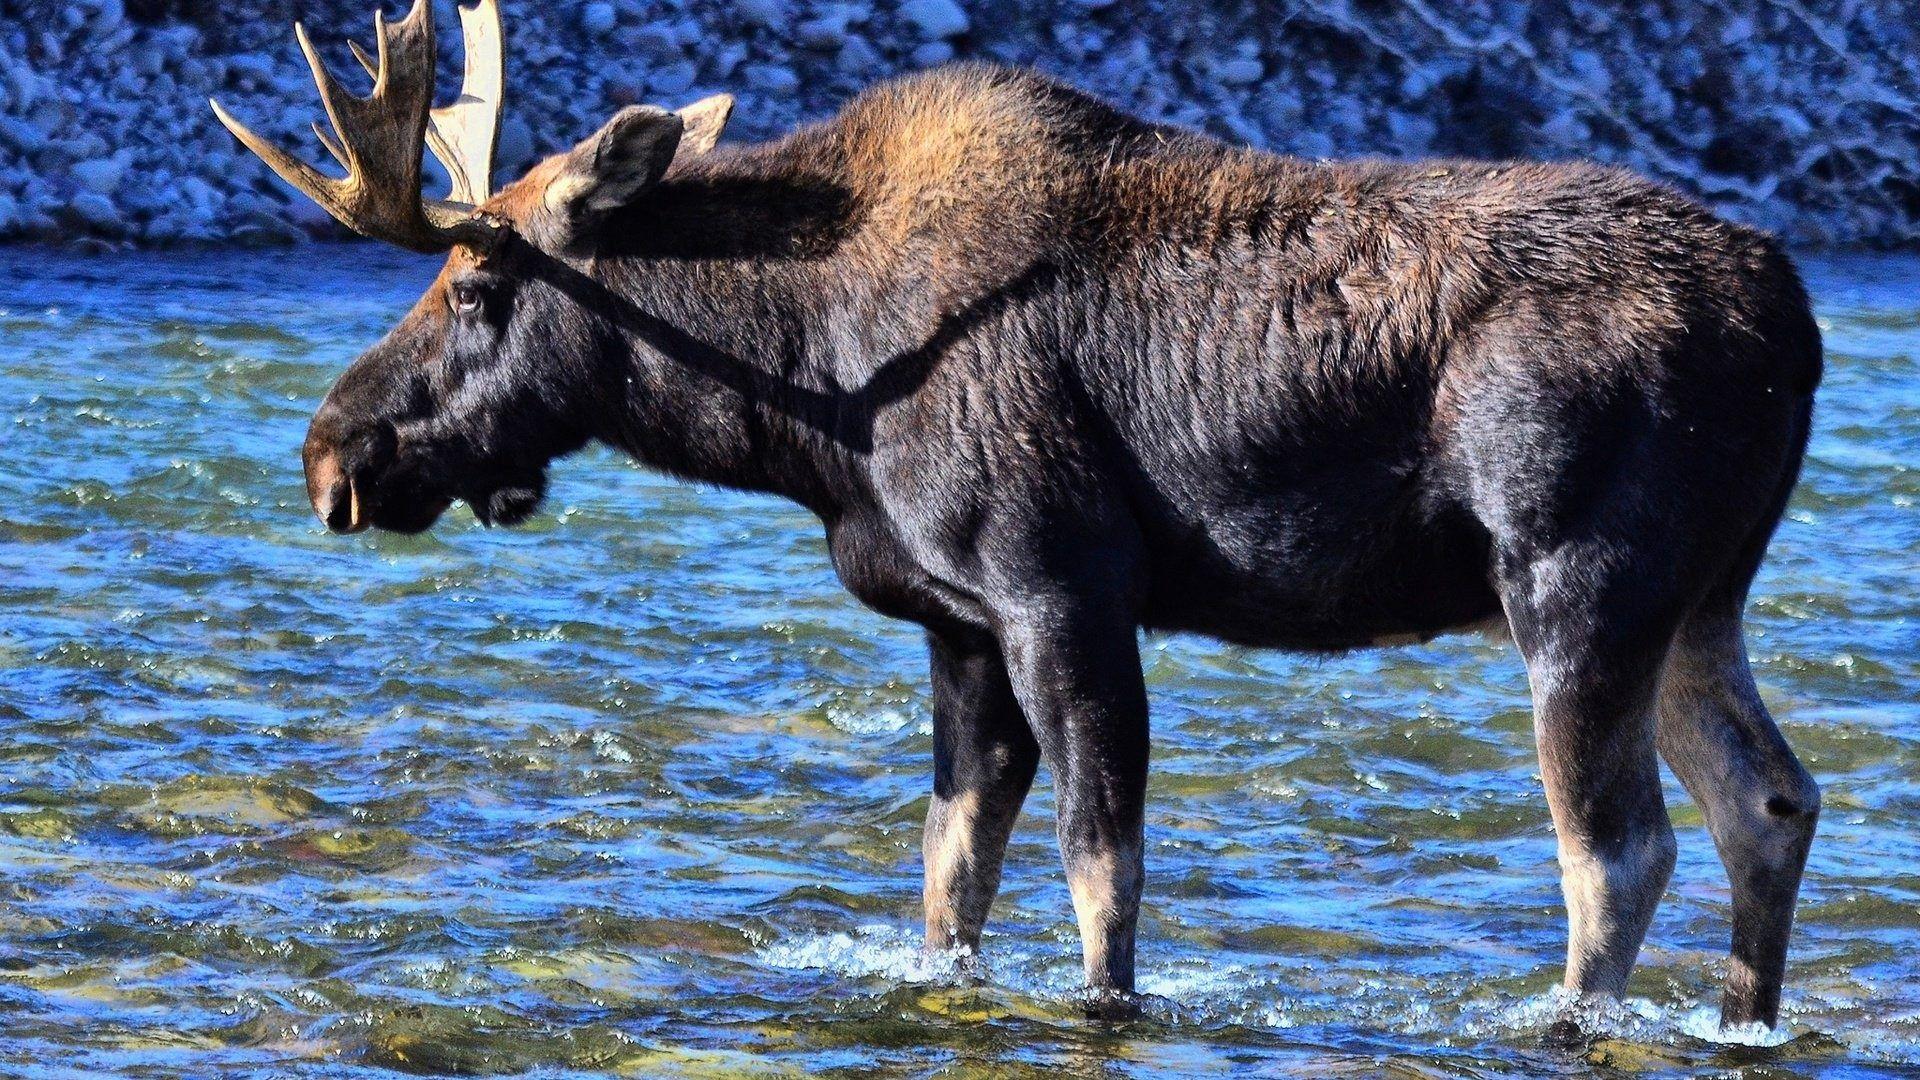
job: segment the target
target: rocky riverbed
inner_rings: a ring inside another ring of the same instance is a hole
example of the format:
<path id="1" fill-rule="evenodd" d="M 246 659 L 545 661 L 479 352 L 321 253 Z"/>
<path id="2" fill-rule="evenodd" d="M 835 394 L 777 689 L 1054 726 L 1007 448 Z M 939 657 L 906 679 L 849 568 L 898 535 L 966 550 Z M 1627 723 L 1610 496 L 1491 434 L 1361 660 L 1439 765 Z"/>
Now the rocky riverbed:
<path id="1" fill-rule="evenodd" d="M 610 0 L 542 5 L 506 0 L 509 98 L 498 163 L 504 175 L 585 134 L 616 107 L 640 100 L 675 106 L 720 89 L 740 95 L 732 137 L 762 137 L 828 113 L 861 87 L 891 74 L 971 57 L 1038 66 L 1142 114 L 1308 158 L 1357 155 L 1591 158 L 1623 164 L 1692 192 L 1726 213 L 1806 244 L 1908 245 L 1920 238 L 1920 22 L 1906 0 L 1663 0 L 1626 13 L 1602 0 L 1232 0 L 1202 5 L 1150 0 Z M 357 76 L 344 39 L 370 40 L 370 0 L 0 0 L 0 238 L 97 244 L 276 243 L 338 232 L 322 213 L 281 185 L 216 124 L 205 103 L 212 94 L 261 130 L 325 159 L 306 126 L 321 113 L 288 23 L 304 19 L 338 74 Z M 450 0 L 441 3 L 443 88 L 457 85 L 459 44 Z"/>

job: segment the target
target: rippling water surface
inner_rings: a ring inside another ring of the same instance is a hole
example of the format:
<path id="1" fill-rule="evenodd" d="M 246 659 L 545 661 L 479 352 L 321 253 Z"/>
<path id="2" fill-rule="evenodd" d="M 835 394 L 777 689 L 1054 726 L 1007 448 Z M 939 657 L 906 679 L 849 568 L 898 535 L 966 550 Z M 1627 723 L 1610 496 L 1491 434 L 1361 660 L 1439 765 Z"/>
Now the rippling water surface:
<path id="1" fill-rule="evenodd" d="M 671 483 L 598 451 L 559 466 L 549 511 L 521 531 L 484 531 L 458 508 L 428 537 L 326 537 L 305 506 L 296 451 L 309 413 L 342 366 L 409 306 L 435 266 L 361 246 L 267 254 L 77 257 L 5 251 L 0 307 L 0 1062 L 83 1071 L 280 1076 L 454 1071 L 713 1076 L 792 1074 L 1014 1076 L 1065 1066 L 1119 1077 L 1245 1071 L 1298 1076 L 1576 1076 L 1747 1070 L 1752 1076 L 1899 1075 L 1920 1063 L 1920 261 L 1889 258 L 1808 259 L 1830 357 L 1806 476 L 1756 590 L 1749 626 L 1763 692 L 1828 794 L 1796 929 L 1783 1032 L 1727 1037 L 1713 1022 L 1729 893 L 1696 810 L 1671 786 L 1681 861 L 1624 1008 L 1587 1019 L 1600 1037 L 1572 1050 L 1546 1038 L 1565 934 L 1548 816 L 1536 776 L 1523 674 L 1512 649 L 1470 638 L 1317 661 L 1178 638 L 1144 644 L 1157 714 L 1141 982 L 1160 998 L 1143 1021 L 1112 1028 L 1081 1021 L 1066 995 L 1078 979 L 1077 944 L 1042 780 L 1017 835 L 989 939 L 990 981 L 966 986 L 917 956 L 919 830 L 931 777 L 924 661 L 917 633 L 862 610 L 833 581 L 814 520 L 784 503 Z"/>

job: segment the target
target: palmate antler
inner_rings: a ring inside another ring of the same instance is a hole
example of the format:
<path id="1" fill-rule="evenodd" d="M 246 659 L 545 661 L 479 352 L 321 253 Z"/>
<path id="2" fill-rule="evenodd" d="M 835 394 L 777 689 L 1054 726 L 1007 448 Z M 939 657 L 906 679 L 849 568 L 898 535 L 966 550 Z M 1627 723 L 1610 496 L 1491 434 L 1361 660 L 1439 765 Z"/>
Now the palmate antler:
<path id="1" fill-rule="evenodd" d="M 217 118 L 244 144 L 290 184 L 305 193 L 340 222 L 358 233 L 422 252 L 438 252 L 460 244 L 485 247 L 496 237 L 501 226 L 475 210 L 490 194 L 490 177 L 504 82 L 501 26 L 496 0 L 483 0 L 458 9 L 465 39 L 466 68 L 460 98 L 446 107 L 433 109 L 435 39 L 430 0 L 417 0 L 406 18 L 391 27 L 375 12 L 377 60 L 350 42 L 354 55 L 375 81 L 371 94 L 363 99 L 345 91 L 326 68 L 300 24 L 295 29 L 337 139 L 315 124 L 315 134 L 348 173 L 343 179 L 328 177 L 254 133 L 211 100 Z M 431 150 L 451 175 L 452 187 L 448 200 L 423 199 L 420 191 L 423 146 Z"/>

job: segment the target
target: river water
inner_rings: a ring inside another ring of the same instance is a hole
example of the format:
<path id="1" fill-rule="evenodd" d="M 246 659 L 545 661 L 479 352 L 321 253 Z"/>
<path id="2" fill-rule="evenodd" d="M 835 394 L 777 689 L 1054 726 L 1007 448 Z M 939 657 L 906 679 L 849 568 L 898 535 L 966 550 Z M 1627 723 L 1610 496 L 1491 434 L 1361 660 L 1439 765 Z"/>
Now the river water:
<path id="1" fill-rule="evenodd" d="M 1681 860 L 1624 1007 L 1587 1015 L 1590 1043 L 1547 1039 L 1565 937 L 1553 843 L 1532 750 L 1523 673 L 1511 648 L 1473 638 L 1317 660 L 1177 638 L 1143 643 L 1156 714 L 1141 984 L 1158 998 L 1141 1021 L 1113 1027 L 1077 1016 L 1078 949 L 1043 777 L 1016 836 L 988 941 L 990 980 L 966 986 L 917 953 L 919 834 L 931 774 L 924 661 L 917 633 L 860 609 L 834 582 L 814 520 L 790 505 L 658 479 L 601 450 L 560 465 L 548 511 L 519 531 L 483 530 L 459 507 L 427 536 L 326 537 L 304 503 L 297 450 L 310 411 L 344 364 L 410 305 L 436 264 L 359 245 L 278 252 L 89 257 L 6 250 L 0 301 L 0 1057 L 12 1069 L 174 1075 L 376 1075 L 379 1071 L 663 1075 L 1022 1076 L 1065 1066 L 1087 1075 L 1495 1076 L 1693 1074 L 1893 1076 L 1920 1065 L 1920 260 L 1898 257 L 1807 258 L 1830 360 L 1806 475 L 1754 594 L 1749 629 L 1763 692 L 1827 794 L 1803 896 L 1781 1032 L 1720 1034 L 1714 1020 L 1729 893 L 1695 809 L 1671 786 Z"/>

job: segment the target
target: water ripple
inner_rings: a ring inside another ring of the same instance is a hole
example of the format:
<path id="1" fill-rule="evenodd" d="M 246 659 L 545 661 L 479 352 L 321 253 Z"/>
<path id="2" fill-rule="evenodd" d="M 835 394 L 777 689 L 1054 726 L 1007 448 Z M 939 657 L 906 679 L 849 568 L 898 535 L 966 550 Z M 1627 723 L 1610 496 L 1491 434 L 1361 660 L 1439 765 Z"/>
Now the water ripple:
<path id="1" fill-rule="evenodd" d="M 1671 787 L 1681 861 L 1626 1004 L 1579 1003 L 1555 989 L 1564 934 L 1553 842 L 1536 774 L 1524 676 L 1510 647 L 1473 638 L 1317 661 L 1175 638 L 1143 643 L 1157 719 L 1141 982 L 1151 1001 L 1141 1021 L 1107 1029 L 1078 1018 L 1076 932 L 1052 837 L 1044 778 L 1015 836 L 984 957 L 922 956 L 918 942 L 918 845 L 932 754 L 919 635 L 860 610 L 836 585 L 811 518 L 775 501 L 677 485 L 596 451 L 560 467 L 549 511 L 520 532 L 485 532 L 462 509 L 430 536 L 327 538 L 306 510 L 296 451 L 311 407 L 357 348 L 376 338 L 434 273 L 431 263 L 355 246 L 246 254 L 88 258 L 14 252 L 0 300 L 0 892 L 0 1064 L 35 1072 L 332 1076 L 427 1072 L 676 1075 L 1170 1075 L 1238 1071 L 1305 1076 L 1896 1075 L 1920 1062 L 1920 518 L 1920 261 L 1849 257 L 1809 263 L 1831 359 L 1804 481 L 1756 589 L 1749 623 L 1761 688 L 1828 795 L 1802 902 L 1782 1030 L 1720 1032 L 1713 1014 L 1727 933 L 1728 890 L 1696 811 Z M 1571 1017 L 1589 1036 L 1558 1039 Z"/>

